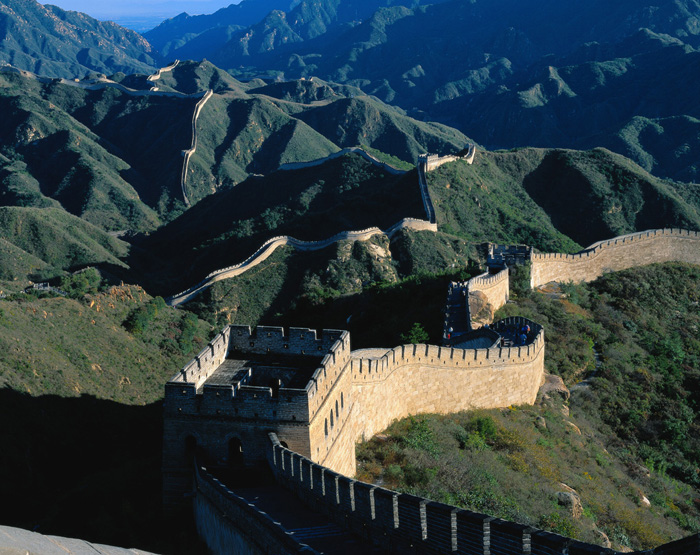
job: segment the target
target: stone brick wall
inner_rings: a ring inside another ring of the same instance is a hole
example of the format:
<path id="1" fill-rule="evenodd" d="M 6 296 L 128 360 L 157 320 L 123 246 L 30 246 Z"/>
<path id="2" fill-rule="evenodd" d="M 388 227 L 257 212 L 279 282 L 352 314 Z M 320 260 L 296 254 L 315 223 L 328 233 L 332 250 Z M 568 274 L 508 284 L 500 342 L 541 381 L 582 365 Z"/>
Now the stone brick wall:
<path id="1" fill-rule="evenodd" d="M 467 306 L 469 322 L 472 329 L 480 328 L 483 324 L 492 322 L 494 312 L 506 304 L 509 298 L 509 272 L 507 268 L 495 274 L 484 273 L 469 280 L 467 284 L 468 298 L 468 302 Z"/>
<path id="2" fill-rule="evenodd" d="M 474 160 L 476 151 L 475 145 L 470 144 L 466 152 L 462 155 L 452 155 L 440 156 L 436 154 L 424 154 L 419 156 L 419 164 L 423 164 L 426 172 L 431 171 L 447 163 L 458 160 L 463 160 L 470 164 L 472 164 Z"/>
<path id="3" fill-rule="evenodd" d="M 356 430 L 357 437 L 369 437 L 384 429 L 395 419 L 414 414 L 430 412 L 445 413 L 474 408 L 490 408 L 534 403 L 544 372 L 544 331 L 540 326 L 526 319 L 511 319 L 521 325 L 527 323 L 537 332 L 532 344 L 518 347 L 467 350 L 429 345 L 403 345 L 390 350 L 381 358 L 353 358 L 350 363 L 357 411 Z"/>
<path id="4" fill-rule="evenodd" d="M 195 486 L 197 493 L 194 502 L 195 519 L 198 533 L 213 553 L 235 553 L 241 555 L 258 555 L 268 553 L 283 555 L 299 554 L 314 555 L 316 551 L 294 539 L 295 535 L 291 534 L 264 512 L 230 490 L 201 467 L 196 467 Z"/>
<path id="5" fill-rule="evenodd" d="M 537 287 L 552 281 L 591 281 L 607 272 L 616 271 L 653 263 L 676 261 L 700 264 L 700 233 L 692 231 L 676 229 L 660 229 L 627 235 L 597 243 L 574 255 L 554 253 L 550 254 L 532 254 L 531 263 L 531 287 Z"/>

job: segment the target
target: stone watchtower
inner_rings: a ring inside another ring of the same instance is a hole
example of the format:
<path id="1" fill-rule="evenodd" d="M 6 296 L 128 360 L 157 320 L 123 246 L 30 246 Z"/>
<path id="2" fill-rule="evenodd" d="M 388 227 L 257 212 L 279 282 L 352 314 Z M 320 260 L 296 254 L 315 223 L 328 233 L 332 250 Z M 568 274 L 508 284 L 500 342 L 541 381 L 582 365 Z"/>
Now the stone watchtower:
<path id="1" fill-rule="evenodd" d="M 166 384 L 164 406 L 163 475 L 164 502 L 166 506 L 176 506 L 191 489 L 191 458 L 195 451 L 212 467 L 251 467 L 264 463 L 269 445 L 268 432 L 274 432 L 285 446 L 321 464 L 332 458 L 336 467 L 352 475 L 355 467 L 354 449 L 344 449 L 337 440 L 350 415 L 353 402 L 352 378 L 348 363 L 350 359 L 350 337 L 347 331 L 325 330 L 319 334 L 312 329 L 292 328 L 285 334 L 283 328 L 258 326 L 253 333 L 249 326 L 229 326 L 213 339 L 205 349 Z M 337 461 L 341 448 L 343 461 Z"/>

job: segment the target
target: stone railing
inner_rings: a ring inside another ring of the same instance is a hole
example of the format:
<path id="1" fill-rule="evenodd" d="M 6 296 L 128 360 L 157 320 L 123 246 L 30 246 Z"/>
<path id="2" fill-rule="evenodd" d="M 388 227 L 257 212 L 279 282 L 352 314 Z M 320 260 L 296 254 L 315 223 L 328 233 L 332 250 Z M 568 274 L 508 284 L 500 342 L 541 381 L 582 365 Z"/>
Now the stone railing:
<path id="1" fill-rule="evenodd" d="M 379 486 L 358 481 L 332 471 L 282 446 L 274 433 L 270 433 L 268 461 L 279 484 L 291 490 L 305 503 L 326 514 L 339 525 L 373 542 L 390 553 L 402 554 L 407 553 L 433 555 L 452 553 L 463 555 L 615 555 L 619 552 L 568 538 L 521 524 L 500 519 L 408 494 L 399 493 Z M 647 555 L 696 555 L 700 546 L 700 535 L 696 535 L 640 553 Z"/>

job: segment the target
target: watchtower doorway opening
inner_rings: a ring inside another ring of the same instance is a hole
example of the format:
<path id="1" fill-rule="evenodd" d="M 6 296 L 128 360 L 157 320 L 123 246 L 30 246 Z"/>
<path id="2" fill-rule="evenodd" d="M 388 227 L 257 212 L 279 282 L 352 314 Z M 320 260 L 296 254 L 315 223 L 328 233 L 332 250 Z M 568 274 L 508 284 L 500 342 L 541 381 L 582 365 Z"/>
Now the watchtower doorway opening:
<path id="1" fill-rule="evenodd" d="M 185 461 L 189 464 L 193 461 L 195 456 L 197 453 L 197 439 L 193 436 L 190 435 L 185 438 Z"/>
<path id="2" fill-rule="evenodd" d="M 240 439 L 234 437 L 229 440 L 228 445 L 228 463 L 231 468 L 235 468 L 240 467 L 244 465 L 244 457 L 242 445 Z"/>

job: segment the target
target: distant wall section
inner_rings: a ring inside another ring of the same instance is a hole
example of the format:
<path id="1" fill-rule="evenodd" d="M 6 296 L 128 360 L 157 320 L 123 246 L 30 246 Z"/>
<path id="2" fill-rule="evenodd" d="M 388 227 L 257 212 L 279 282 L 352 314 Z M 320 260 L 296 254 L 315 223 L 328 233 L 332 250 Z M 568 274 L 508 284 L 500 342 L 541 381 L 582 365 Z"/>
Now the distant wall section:
<path id="1" fill-rule="evenodd" d="M 677 261 L 695 264 L 700 264 L 700 233 L 693 231 L 674 229 L 660 229 L 647 231 L 618 237 L 597 243 L 574 255 L 554 253 L 544 254 L 531 254 L 531 286 L 534 288 L 552 281 L 591 281 L 606 273 L 654 263 Z"/>

